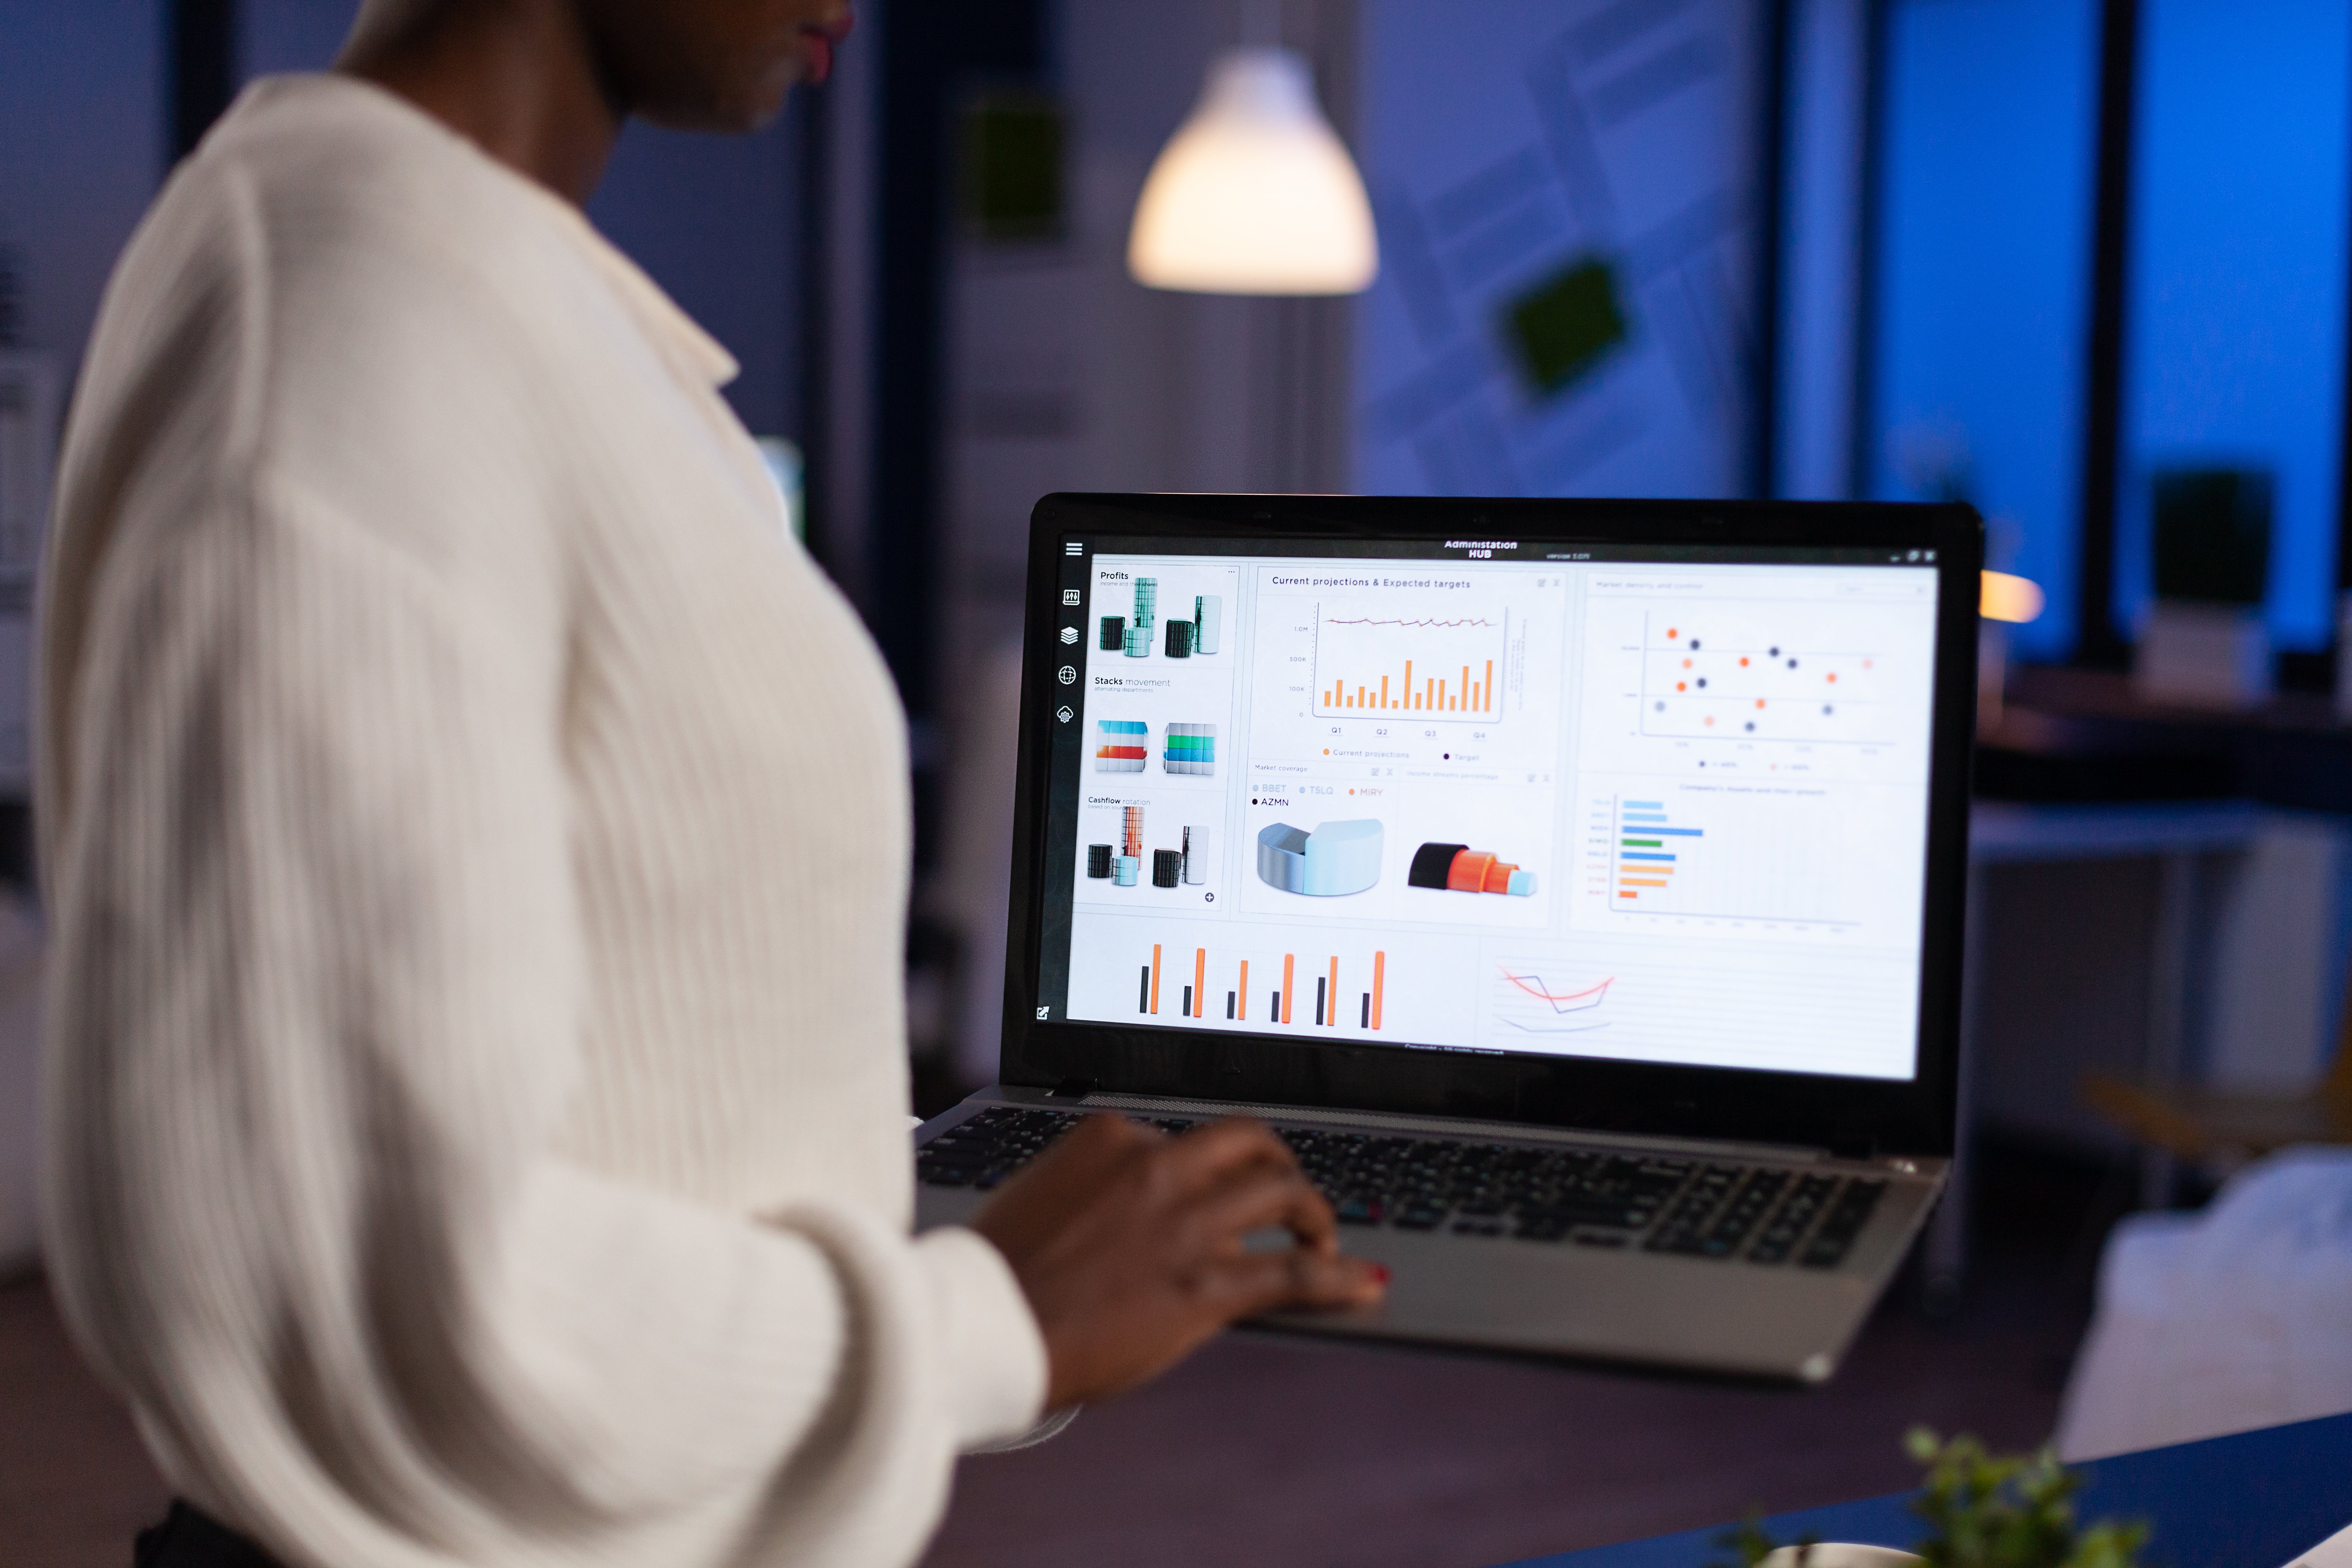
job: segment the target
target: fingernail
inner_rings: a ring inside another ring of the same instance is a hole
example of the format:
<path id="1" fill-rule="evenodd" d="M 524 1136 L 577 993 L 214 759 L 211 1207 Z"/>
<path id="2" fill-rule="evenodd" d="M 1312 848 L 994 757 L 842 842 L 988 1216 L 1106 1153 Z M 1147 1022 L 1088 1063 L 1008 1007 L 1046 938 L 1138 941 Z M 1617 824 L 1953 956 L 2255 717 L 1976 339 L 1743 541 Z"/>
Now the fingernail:
<path id="1" fill-rule="evenodd" d="M 1372 1276 L 1377 1282 L 1385 1285 L 1391 1279 L 1391 1270 L 1384 1264 L 1375 1262 L 1371 1266 Z"/>

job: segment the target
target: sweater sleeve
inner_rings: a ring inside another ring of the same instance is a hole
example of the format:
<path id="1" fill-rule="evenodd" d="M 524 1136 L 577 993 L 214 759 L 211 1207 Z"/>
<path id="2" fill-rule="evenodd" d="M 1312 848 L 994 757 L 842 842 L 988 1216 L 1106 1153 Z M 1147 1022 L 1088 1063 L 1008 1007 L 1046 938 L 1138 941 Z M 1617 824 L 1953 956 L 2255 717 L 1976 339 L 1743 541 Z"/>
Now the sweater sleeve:
<path id="1" fill-rule="evenodd" d="M 58 1287 L 89 1348 L 131 1397 L 174 1482 L 291 1560 L 373 1565 L 520 1563 L 882 1563 L 912 1560 L 940 1510 L 954 1452 L 1034 1420 L 1045 1381 L 1038 1332 L 1002 1258 L 970 1231 L 913 1240 L 868 1211 L 815 1201 L 754 1221 L 610 1179 L 551 1154 L 551 1135 L 579 1072 L 583 946 L 566 830 L 564 572 L 527 546 L 416 552 L 305 486 L 259 469 L 194 488 L 131 485 L 88 579 L 53 812 L 48 1224 Z"/>

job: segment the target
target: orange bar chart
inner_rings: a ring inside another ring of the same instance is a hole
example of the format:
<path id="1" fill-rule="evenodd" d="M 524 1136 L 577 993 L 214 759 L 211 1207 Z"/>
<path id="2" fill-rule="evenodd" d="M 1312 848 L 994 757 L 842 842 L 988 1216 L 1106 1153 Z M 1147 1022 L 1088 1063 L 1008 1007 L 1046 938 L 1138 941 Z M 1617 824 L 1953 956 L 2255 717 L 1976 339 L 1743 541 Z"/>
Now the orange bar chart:
<path id="1" fill-rule="evenodd" d="M 1340 986 L 1343 967 L 1352 968 L 1355 960 L 1340 954 L 1307 958 L 1303 966 L 1296 953 L 1282 954 L 1281 987 L 1272 992 L 1266 1006 L 1266 1022 L 1277 1025 L 1297 1024 L 1297 987 L 1312 979 L 1308 1022 L 1318 1027 L 1339 1028 L 1345 1013 L 1354 1027 L 1374 1032 L 1384 1028 L 1386 952 L 1375 951 L 1370 954 L 1369 986 L 1357 989 L 1354 1008 L 1346 1008 Z M 1139 966 L 1138 1014 L 1153 1016 L 1161 1013 L 1163 976 L 1175 993 L 1173 1011 L 1189 1019 L 1209 1019 L 1209 949 L 1204 945 L 1194 946 L 1191 973 L 1165 974 L 1169 958 L 1165 943 L 1152 943 L 1149 960 Z M 1219 959 L 1233 965 L 1233 984 L 1224 995 L 1224 1019 L 1238 1022 L 1249 1020 L 1251 961 L 1245 958 Z"/>
<path id="2" fill-rule="evenodd" d="M 1343 679 L 1335 679 L 1320 690 L 1318 701 L 1327 710 L 1372 711 L 1436 711 L 1490 716 L 1496 711 L 1492 676 L 1492 661 L 1487 659 L 1483 678 L 1473 679 L 1471 666 L 1461 666 L 1458 678 L 1425 678 L 1418 692 L 1412 689 L 1411 661 L 1407 661 L 1402 678 L 1392 691 L 1391 676 L 1380 676 L 1378 688 Z"/>

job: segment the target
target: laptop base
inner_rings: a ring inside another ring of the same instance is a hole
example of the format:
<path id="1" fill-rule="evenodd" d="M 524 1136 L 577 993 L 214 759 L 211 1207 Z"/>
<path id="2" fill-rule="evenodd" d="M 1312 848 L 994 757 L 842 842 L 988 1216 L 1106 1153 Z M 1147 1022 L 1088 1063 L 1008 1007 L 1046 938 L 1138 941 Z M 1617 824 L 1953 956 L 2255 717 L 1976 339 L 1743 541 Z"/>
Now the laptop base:
<path id="1" fill-rule="evenodd" d="M 1401 1228 L 1391 1223 L 1343 1226 L 1340 1241 L 1348 1252 L 1389 1265 L 1393 1278 L 1380 1308 L 1342 1313 L 1275 1315 L 1259 1326 L 1305 1333 L 1612 1363 L 1783 1383 L 1819 1384 L 1832 1376 L 1923 1224 L 1944 1179 L 1945 1161 L 1906 1157 L 1841 1161 L 1813 1149 L 1582 1132 L 1502 1123 L 1106 1094 L 1069 1100 L 1039 1090 L 997 1087 L 981 1090 L 918 1131 L 919 1148 L 993 1107 L 1195 1119 L 1251 1114 L 1281 1130 L 1305 1129 L 1731 1164 L 1759 1172 L 1866 1180 L 1885 1186 L 1866 1222 L 1834 1268 L 1807 1268 L 1793 1259 L 1765 1265 L 1741 1256 L 1688 1257 L 1643 1247 Z M 985 1192 L 925 1184 L 916 1189 L 919 1229 L 965 1222 L 986 1203 Z"/>

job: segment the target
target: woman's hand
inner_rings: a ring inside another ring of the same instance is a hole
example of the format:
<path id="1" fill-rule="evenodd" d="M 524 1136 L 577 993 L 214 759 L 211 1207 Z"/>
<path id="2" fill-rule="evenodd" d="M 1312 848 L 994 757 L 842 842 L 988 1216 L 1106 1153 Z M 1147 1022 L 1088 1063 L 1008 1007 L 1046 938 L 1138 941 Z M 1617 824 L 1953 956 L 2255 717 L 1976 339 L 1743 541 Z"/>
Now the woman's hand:
<path id="1" fill-rule="evenodd" d="M 1226 1120 L 1171 1139 L 1120 1115 L 1090 1115 L 1011 1181 L 971 1224 L 1006 1257 L 1038 1320 L 1050 1358 L 1048 1409 L 1098 1398 L 1139 1384 L 1181 1359 L 1214 1332 L 1235 1321 L 1283 1309 L 1361 1307 L 1381 1300 L 1388 1272 L 1382 1266 L 1339 1253 L 1331 1208 L 1303 1175 L 1288 1148 L 1260 1122 Z M 1297 1245 L 1277 1250 L 1245 1251 L 1244 1237 L 1276 1226 L 1290 1230 Z"/>

